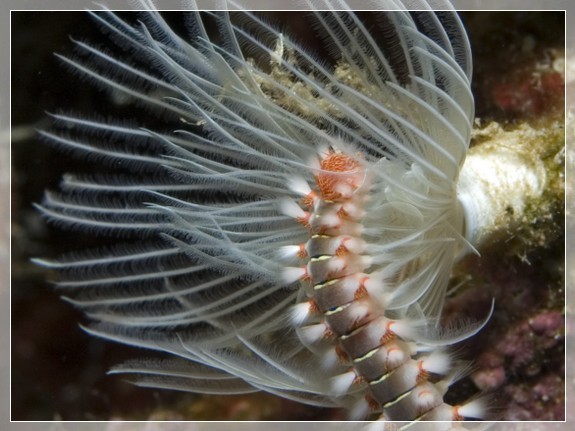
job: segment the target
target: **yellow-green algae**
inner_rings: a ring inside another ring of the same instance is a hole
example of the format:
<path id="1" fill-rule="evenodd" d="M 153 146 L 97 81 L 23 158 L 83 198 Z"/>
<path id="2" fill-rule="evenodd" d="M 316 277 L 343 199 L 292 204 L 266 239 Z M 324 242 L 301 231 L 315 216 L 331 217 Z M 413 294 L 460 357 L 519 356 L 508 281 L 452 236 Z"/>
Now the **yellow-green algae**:
<path id="1" fill-rule="evenodd" d="M 552 119 L 537 125 L 532 125 L 527 122 L 509 125 L 491 122 L 474 130 L 472 137 L 472 147 L 469 151 L 469 155 L 484 155 L 504 149 L 512 152 L 528 166 L 535 170 L 543 169 L 545 181 L 542 193 L 526 198 L 523 212 L 519 213 L 509 210 L 492 227 L 492 236 L 481 244 L 481 249 L 487 249 L 504 243 L 504 252 L 523 257 L 533 247 L 544 247 L 563 234 L 563 224 L 565 197 L 565 129 L 562 121 Z"/>

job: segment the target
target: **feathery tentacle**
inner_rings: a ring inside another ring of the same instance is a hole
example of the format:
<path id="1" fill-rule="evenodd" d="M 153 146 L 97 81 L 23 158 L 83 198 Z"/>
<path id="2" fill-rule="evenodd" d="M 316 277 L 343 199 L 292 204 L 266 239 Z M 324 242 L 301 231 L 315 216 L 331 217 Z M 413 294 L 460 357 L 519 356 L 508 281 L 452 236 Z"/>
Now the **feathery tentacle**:
<path id="1" fill-rule="evenodd" d="M 387 420 L 461 419 L 465 408 L 444 405 L 443 394 L 465 367 L 439 346 L 464 337 L 462 333 L 434 340 L 452 264 L 467 245 L 462 236 L 463 219 L 457 203 L 456 182 L 468 148 L 473 116 L 470 49 L 464 30 L 454 11 L 433 12 L 436 3 L 418 2 L 420 11 L 410 13 L 411 2 L 379 1 L 388 11 L 361 16 L 342 2 L 309 2 L 313 13 L 307 15 L 333 62 L 319 60 L 319 56 L 254 12 L 188 12 L 188 40 L 177 34 L 156 10 L 144 14 L 141 21 L 129 24 L 107 10 L 90 14 L 130 56 L 116 56 L 84 42 L 74 41 L 87 60 L 60 58 L 69 66 L 108 90 L 123 94 L 177 124 L 170 130 L 153 130 L 56 114 L 54 130 L 40 132 L 48 141 L 121 171 L 104 177 L 65 177 L 60 194 L 49 193 L 39 209 L 52 221 L 102 234 L 122 235 L 142 241 L 133 247 L 116 248 L 54 261 L 38 259 L 37 263 L 61 272 L 60 286 L 71 302 L 95 321 L 86 331 L 112 340 L 171 353 L 179 359 L 165 362 L 129 362 L 111 371 L 138 375 L 141 385 L 213 393 L 246 393 L 259 389 L 314 405 L 348 407 L 358 417 L 377 413 Z M 206 18 L 216 25 L 216 37 L 203 25 Z"/>

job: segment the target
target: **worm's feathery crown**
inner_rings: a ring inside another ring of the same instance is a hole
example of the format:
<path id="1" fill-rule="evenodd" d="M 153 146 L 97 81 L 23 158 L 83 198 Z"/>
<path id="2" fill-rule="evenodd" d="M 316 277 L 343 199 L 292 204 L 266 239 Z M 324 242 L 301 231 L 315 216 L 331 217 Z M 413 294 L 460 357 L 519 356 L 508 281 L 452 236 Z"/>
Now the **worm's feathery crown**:
<path id="1" fill-rule="evenodd" d="M 127 23 L 107 9 L 91 15 L 130 56 L 132 61 L 76 40 L 75 44 L 90 60 L 61 59 L 71 67 L 106 88 L 125 95 L 175 123 L 171 130 L 151 130 L 57 114 L 54 130 L 40 133 L 54 143 L 125 172 L 98 177 L 65 176 L 60 193 L 48 193 L 40 209 L 50 220 L 98 233 L 139 239 L 133 244 L 55 261 L 37 260 L 41 264 L 59 270 L 68 300 L 85 311 L 95 322 L 87 331 L 116 341 L 173 353 L 179 360 L 131 362 L 113 371 L 139 374 L 141 385 L 217 393 L 243 393 L 260 389 L 319 406 L 344 405 L 346 396 L 337 399 L 327 394 L 325 378 L 314 371 L 315 354 L 302 344 L 287 321 L 290 308 L 301 295 L 298 282 L 286 282 L 281 275 L 285 262 L 277 250 L 307 241 L 307 229 L 281 210 L 281 201 L 301 199 L 292 182 L 313 184 L 319 168 L 313 160 L 327 148 L 356 156 L 372 182 L 362 224 L 366 250 L 374 262 L 369 270 L 385 279 L 392 296 L 385 308 L 390 315 L 428 324 L 438 319 L 452 263 L 463 245 L 455 196 L 455 184 L 468 147 L 474 103 L 470 90 L 470 44 L 455 12 L 397 11 L 360 16 L 341 3 L 323 2 L 307 16 L 333 64 L 323 61 L 253 12 L 187 12 L 189 38 L 176 34 L 156 10 L 143 14 L 141 22 Z M 427 343 L 435 337 L 416 325 L 413 337 Z M 404 8 L 408 3 L 381 1 L 382 9 Z M 207 19 L 217 28 L 217 37 L 203 25 Z M 448 344 L 461 335 L 457 333 L 441 342 Z"/>

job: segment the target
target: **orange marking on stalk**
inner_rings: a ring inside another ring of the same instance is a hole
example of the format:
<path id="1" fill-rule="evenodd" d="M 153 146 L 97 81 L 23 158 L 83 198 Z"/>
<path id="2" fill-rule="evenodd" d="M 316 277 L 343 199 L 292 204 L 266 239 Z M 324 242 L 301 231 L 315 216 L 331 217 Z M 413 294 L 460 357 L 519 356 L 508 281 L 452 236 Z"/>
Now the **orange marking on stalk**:
<path id="1" fill-rule="evenodd" d="M 356 373 L 356 376 L 353 381 L 352 384 L 356 384 L 354 385 L 360 384 L 366 382 L 366 378 L 361 375 L 357 375 Z M 356 371 L 354 370 L 353 370 L 354 372 Z"/>
<path id="2" fill-rule="evenodd" d="M 328 172 L 357 174 L 359 170 L 359 162 L 355 159 L 342 153 L 336 153 L 331 149 L 326 156 L 320 161 L 320 167 L 323 172 L 318 173 L 315 177 L 320 193 L 325 200 L 336 200 L 340 198 L 341 194 L 335 190 L 338 183 L 346 183 L 356 190 L 358 185 L 352 176 L 347 176 L 333 175 Z"/>
<path id="3" fill-rule="evenodd" d="M 302 217 L 297 217 L 296 220 L 299 223 L 303 225 L 308 228 L 309 228 L 310 224 L 309 223 L 311 216 L 312 215 L 308 212 L 304 212 L 305 215 Z"/>
<path id="4" fill-rule="evenodd" d="M 395 344 L 393 344 L 385 349 L 387 353 L 386 356 L 386 369 L 389 370 L 391 369 L 389 358 L 391 352 L 398 351 L 402 350 Z"/>
<path id="5" fill-rule="evenodd" d="M 461 406 L 453 406 L 453 410 L 452 419 L 454 421 L 461 421 L 465 420 L 465 417 L 460 414 L 459 411 L 459 407 Z"/>
<path id="6" fill-rule="evenodd" d="M 307 266 L 303 266 L 304 272 L 304 273 L 300 278 L 301 281 L 310 282 L 312 282 L 312 278 L 308 271 L 308 270 Z"/>
<path id="7" fill-rule="evenodd" d="M 335 351 L 339 361 L 343 363 L 349 361 L 349 355 L 345 351 L 340 345 L 336 345 L 335 347 Z"/>
<path id="8" fill-rule="evenodd" d="M 312 299 L 311 299 L 308 301 L 309 305 L 309 312 L 312 313 L 316 313 L 320 311 L 319 308 L 319 307 L 316 301 Z"/>
<path id="9" fill-rule="evenodd" d="M 359 300 L 369 296 L 367 290 L 363 284 L 360 284 L 360 287 L 355 291 L 354 296 L 354 300 Z"/>
<path id="10" fill-rule="evenodd" d="M 418 361 L 418 366 L 419 372 L 416 378 L 417 385 L 423 383 L 427 381 L 429 377 L 429 372 L 424 369 L 423 366 L 424 365 L 422 360 Z"/>
<path id="11" fill-rule="evenodd" d="M 373 320 L 373 316 L 371 310 L 371 306 L 370 309 L 365 315 L 355 318 L 351 326 L 351 331 L 353 331 L 369 323 Z M 361 302 L 365 303 L 370 304 L 365 301 L 360 300 L 356 302 Z"/>
<path id="12" fill-rule="evenodd" d="M 331 149 L 326 156 L 321 160 L 320 165 L 321 169 L 332 172 L 345 172 L 356 171 L 359 166 L 359 162 L 353 158 L 345 154 L 335 152 Z"/>
<path id="13" fill-rule="evenodd" d="M 364 397 L 369 407 L 372 411 L 378 410 L 380 408 L 380 404 L 372 395 L 368 393 Z"/>
<path id="14" fill-rule="evenodd" d="M 326 331 L 324 333 L 323 338 L 328 339 L 326 338 L 330 338 L 334 336 L 334 332 L 327 326 L 326 327 Z"/>
<path id="15" fill-rule="evenodd" d="M 422 415 L 428 412 L 436 406 L 430 406 L 427 402 L 426 404 L 418 406 L 417 411 L 418 411 L 418 415 Z M 432 391 L 428 389 L 424 389 L 420 391 L 419 391 L 417 395 L 418 398 L 422 398 L 431 395 L 432 397 L 434 396 Z"/>
<path id="16" fill-rule="evenodd" d="M 305 248 L 305 244 L 301 243 L 303 244 L 299 244 L 299 249 L 297 253 L 297 257 L 302 258 L 302 259 L 308 257 L 308 254 Z"/>
<path id="17" fill-rule="evenodd" d="M 337 215 L 342 218 L 348 218 L 349 215 L 347 211 L 345 210 L 343 205 L 342 205 L 337 212 Z"/>
<path id="18" fill-rule="evenodd" d="M 379 340 L 382 345 L 390 342 L 396 339 L 396 334 L 391 330 L 391 326 L 395 323 L 393 321 L 386 323 L 386 331 L 383 336 Z"/>
<path id="19" fill-rule="evenodd" d="M 318 197 L 318 196 L 316 192 L 312 190 L 312 191 L 305 196 L 305 197 L 301 198 L 300 202 L 303 208 L 313 208 L 315 202 Z"/>
<path id="20" fill-rule="evenodd" d="M 345 242 L 351 239 L 348 237 L 347 237 L 343 239 L 337 249 L 336 248 L 335 254 L 336 256 L 340 256 L 349 254 L 349 251 L 345 245 Z"/>

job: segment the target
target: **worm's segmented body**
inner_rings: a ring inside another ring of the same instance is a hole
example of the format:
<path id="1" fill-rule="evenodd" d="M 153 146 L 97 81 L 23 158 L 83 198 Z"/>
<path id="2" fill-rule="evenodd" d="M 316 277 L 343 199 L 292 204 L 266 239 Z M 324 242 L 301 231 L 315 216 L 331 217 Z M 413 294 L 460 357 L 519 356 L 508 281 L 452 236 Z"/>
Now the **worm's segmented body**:
<path id="1" fill-rule="evenodd" d="M 298 333 L 303 343 L 314 349 L 328 368 L 337 364 L 349 367 L 347 372 L 332 377 L 330 392 L 335 397 L 351 392 L 359 396 L 359 401 L 353 408 L 353 415 L 364 418 L 371 412 L 381 412 L 380 418 L 389 421 L 423 420 L 442 421 L 459 421 L 464 419 L 459 408 L 443 404 L 443 397 L 451 381 L 441 382 L 451 370 L 450 358 L 439 348 L 429 353 L 430 347 L 412 341 L 403 323 L 385 316 L 386 300 L 392 297 L 390 289 L 398 280 L 389 283 L 376 273 L 370 273 L 371 259 L 366 253 L 366 244 L 362 236 L 362 220 L 371 185 L 369 177 L 360 160 L 329 148 L 321 155 L 314 190 L 298 181 L 295 190 L 306 193 L 300 201 L 301 213 L 294 209 L 294 203 L 285 204 L 285 212 L 292 215 L 308 229 L 310 238 L 306 243 L 295 246 L 286 246 L 287 256 L 300 258 L 305 264 L 299 268 L 288 268 L 285 273 L 288 280 L 297 275 L 303 284 L 304 298 L 295 309 L 294 318 L 300 325 Z M 460 410 L 473 411 L 468 407 Z"/>

